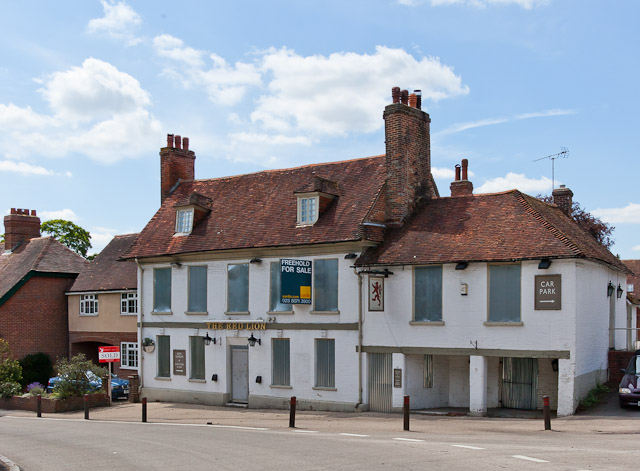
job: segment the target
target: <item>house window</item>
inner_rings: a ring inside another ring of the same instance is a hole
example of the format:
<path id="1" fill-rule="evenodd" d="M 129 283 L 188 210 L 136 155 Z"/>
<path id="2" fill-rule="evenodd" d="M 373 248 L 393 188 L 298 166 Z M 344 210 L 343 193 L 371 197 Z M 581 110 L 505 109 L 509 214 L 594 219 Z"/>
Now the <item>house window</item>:
<path id="1" fill-rule="evenodd" d="M 290 340 L 288 339 L 277 338 L 272 340 L 272 386 L 290 386 Z"/>
<path id="2" fill-rule="evenodd" d="M 249 264 L 230 264 L 228 267 L 228 312 L 237 312 L 246 313 L 250 310 L 248 309 L 249 293 Z"/>
<path id="3" fill-rule="evenodd" d="M 424 354 L 424 388 L 433 388 L 433 355 L 429 354 Z"/>
<path id="4" fill-rule="evenodd" d="M 91 295 L 80 295 L 80 315 L 84 315 L 93 316 L 98 315 L 98 295 L 93 294 Z"/>
<path id="5" fill-rule="evenodd" d="M 154 312 L 171 312 L 171 267 L 166 268 L 154 268 Z"/>
<path id="6" fill-rule="evenodd" d="M 627 287 L 627 292 L 632 293 L 634 292 L 634 284 L 628 284 Z"/>
<path id="7" fill-rule="evenodd" d="M 162 378 L 170 378 L 170 336 L 164 335 L 158 335 L 156 340 L 157 346 L 157 377 Z"/>
<path id="8" fill-rule="evenodd" d="M 190 266 L 188 276 L 188 311 L 191 312 L 203 313 L 207 312 L 207 266 Z"/>
<path id="9" fill-rule="evenodd" d="M 338 311 L 338 259 L 320 259 L 314 261 L 314 268 L 313 272 L 314 278 L 314 311 L 324 312 Z"/>
<path id="10" fill-rule="evenodd" d="M 122 342 L 120 345 L 121 352 L 120 367 L 123 369 L 138 369 L 138 344 L 130 342 Z"/>
<path id="11" fill-rule="evenodd" d="M 315 339 L 315 386 L 323 388 L 335 388 L 335 339 Z"/>
<path id="12" fill-rule="evenodd" d="M 414 267 L 414 321 L 433 322 L 437 322 L 442 321 L 442 266 L 429 266 L 425 267 Z"/>
<path id="13" fill-rule="evenodd" d="M 318 196 L 312 197 L 298 197 L 298 224 L 303 225 L 312 225 L 317 221 L 318 217 Z"/>
<path id="14" fill-rule="evenodd" d="M 193 223 L 193 209 L 183 209 L 177 211 L 176 216 L 176 223 L 175 232 L 179 234 L 187 234 L 191 232 Z"/>
<path id="15" fill-rule="evenodd" d="M 132 293 L 121 293 L 121 315 L 137 314 L 137 293 L 136 292 Z"/>
<path id="16" fill-rule="evenodd" d="M 281 303 L 281 275 L 280 262 L 270 262 L 270 299 L 269 312 L 289 312 L 293 310 L 293 306 L 290 304 L 285 304 Z"/>
<path id="17" fill-rule="evenodd" d="M 189 336 L 190 344 L 190 379 L 201 380 L 205 380 L 205 360 L 204 337 L 198 336 Z"/>
<path id="18" fill-rule="evenodd" d="M 489 313 L 488 320 L 491 322 L 521 322 L 521 269 L 520 265 L 489 265 Z"/>

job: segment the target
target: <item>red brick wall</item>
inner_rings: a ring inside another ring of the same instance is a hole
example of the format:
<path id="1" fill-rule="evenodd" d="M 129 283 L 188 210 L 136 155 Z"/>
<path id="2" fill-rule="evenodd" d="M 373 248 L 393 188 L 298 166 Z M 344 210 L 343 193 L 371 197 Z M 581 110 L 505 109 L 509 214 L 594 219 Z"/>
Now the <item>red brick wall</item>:
<path id="1" fill-rule="evenodd" d="M 64 293 L 68 290 L 73 282 L 73 278 L 62 278 L 34 276 L 5 302 L 0 308 L 0 337 L 7 340 L 15 358 L 20 359 L 31 353 L 43 352 L 49 354 L 54 364 L 58 357 L 68 357 L 68 331 L 67 300 Z"/>
<path id="2" fill-rule="evenodd" d="M 160 154 L 161 162 L 161 202 L 170 194 L 170 190 L 178 180 L 193 180 L 195 175 L 194 165 L 195 155 L 193 151 L 170 147 L 161 148 Z"/>
<path id="3" fill-rule="evenodd" d="M 626 368 L 630 360 L 634 353 L 630 351 L 609 351 L 608 359 L 609 367 L 609 382 L 616 386 L 618 385 L 622 378 L 623 374 L 620 370 Z"/>
<path id="4" fill-rule="evenodd" d="M 99 366 L 108 367 L 108 363 L 99 363 L 98 356 L 98 346 L 120 346 L 120 342 L 137 342 L 137 332 L 130 333 L 116 332 L 69 332 L 70 355 L 73 356 L 83 352 L 89 359 Z M 112 363 L 112 371 L 120 377 L 126 379 L 129 375 L 137 373 L 136 370 L 126 369 L 121 369 L 119 361 Z"/>

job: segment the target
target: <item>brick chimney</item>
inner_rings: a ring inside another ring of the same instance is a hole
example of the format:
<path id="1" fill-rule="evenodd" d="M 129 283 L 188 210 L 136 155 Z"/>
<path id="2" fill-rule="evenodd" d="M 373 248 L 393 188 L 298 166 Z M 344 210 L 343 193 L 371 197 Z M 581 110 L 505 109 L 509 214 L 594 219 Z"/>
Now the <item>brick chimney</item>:
<path id="1" fill-rule="evenodd" d="M 161 164 L 161 204 L 168 195 L 170 195 L 180 181 L 194 180 L 194 174 L 195 153 L 189 150 L 189 139 L 186 137 L 182 138 L 179 135 L 167 134 L 167 147 L 161 148 L 160 152 Z"/>
<path id="2" fill-rule="evenodd" d="M 456 165 L 455 170 L 455 181 L 451 183 L 450 187 L 451 193 L 451 197 L 455 197 L 472 196 L 473 192 L 473 186 L 472 182 L 468 180 L 468 159 L 462 159 L 461 165 Z"/>
<path id="3" fill-rule="evenodd" d="M 565 187 L 565 185 L 560 185 L 560 187 L 553 190 L 552 195 L 554 204 L 564 211 L 567 215 L 571 216 L 573 202 L 572 201 L 573 193 L 570 189 Z"/>
<path id="4" fill-rule="evenodd" d="M 410 95 L 407 90 L 401 90 L 395 86 L 392 90 L 393 103 L 386 106 L 383 116 L 385 123 L 386 161 L 386 195 L 385 220 L 388 225 L 401 225 L 406 218 L 412 213 L 419 197 L 433 195 L 434 189 L 430 188 L 431 175 L 430 164 L 430 118 L 428 114 L 420 109 L 421 105 L 421 94 L 419 90 Z"/>
<path id="5" fill-rule="evenodd" d="M 36 216 L 36 210 L 10 208 L 10 214 L 4 217 L 5 236 L 5 250 L 13 250 L 18 247 L 21 243 L 30 241 L 30 239 L 40 237 L 40 218 Z"/>

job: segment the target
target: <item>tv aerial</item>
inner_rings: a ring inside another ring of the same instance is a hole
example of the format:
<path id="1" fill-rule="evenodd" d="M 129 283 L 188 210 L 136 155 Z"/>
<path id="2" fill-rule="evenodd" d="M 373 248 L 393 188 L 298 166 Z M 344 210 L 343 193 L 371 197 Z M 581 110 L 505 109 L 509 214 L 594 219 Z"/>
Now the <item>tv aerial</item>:
<path id="1" fill-rule="evenodd" d="M 556 189 L 555 188 L 555 160 L 561 158 L 568 158 L 569 152 L 568 148 L 564 147 L 561 147 L 561 152 L 543 157 L 538 159 L 535 159 L 534 162 L 542 160 L 547 159 L 551 160 L 552 164 L 552 190 Z"/>

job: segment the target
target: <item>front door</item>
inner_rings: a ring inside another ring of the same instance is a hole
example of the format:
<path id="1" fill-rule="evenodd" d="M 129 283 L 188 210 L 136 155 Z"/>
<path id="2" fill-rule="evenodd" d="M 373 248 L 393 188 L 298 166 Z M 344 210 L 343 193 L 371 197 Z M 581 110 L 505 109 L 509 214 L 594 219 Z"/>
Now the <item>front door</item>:
<path id="1" fill-rule="evenodd" d="M 502 379 L 502 407 L 507 408 L 531 410 L 537 409 L 538 362 L 536 358 L 503 358 Z"/>
<path id="2" fill-rule="evenodd" d="M 388 353 L 368 353 L 369 373 L 369 381 L 368 385 L 369 393 L 369 407 L 371 411 L 380 412 L 391 412 L 392 408 L 392 395 L 393 379 L 392 354 Z"/>
<path id="3" fill-rule="evenodd" d="M 247 403 L 249 394 L 248 369 L 248 346 L 231 346 L 231 363 L 232 379 L 231 384 L 232 388 L 231 393 L 231 397 L 233 402 Z"/>

